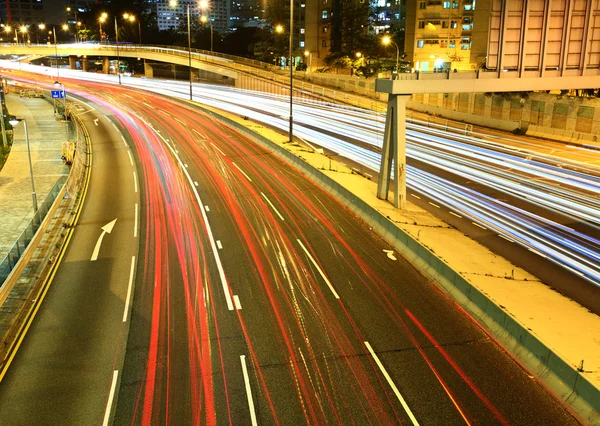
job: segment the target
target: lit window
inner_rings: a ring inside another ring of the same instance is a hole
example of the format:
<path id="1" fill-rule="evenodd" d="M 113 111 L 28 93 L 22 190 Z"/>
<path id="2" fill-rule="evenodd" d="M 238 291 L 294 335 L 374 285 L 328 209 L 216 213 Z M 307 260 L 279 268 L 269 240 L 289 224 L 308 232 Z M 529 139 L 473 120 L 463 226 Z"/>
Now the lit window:
<path id="1" fill-rule="evenodd" d="M 449 9 L 451 4 L 451 2 L 450 1 L 447 1 L 443 2 L 443 8 L 445 9 Z"/>
<path id="2" fill-rule="evenodd" d="M 418 40 L 417 45 L 418 48 L 422 48 L 424 45 L 424 41 L 422 40 Z"/>
<path id="3" fill-rule="evenodd" d="M 305 46 L 305 42 L 304 41 L 300 41 L 300 46 L 301 48 Z"/>
<path id="4" fill-rule="evenodd" d="M 305 29 L 303 28 L 300 29 L 300 34 L 305 34 Z"/>
<path id="5" fill-rule="evenodd" d="M 328 17 L 328 10 L 323 10 L 322 13 L 322 19 L 327 19 Z"/>

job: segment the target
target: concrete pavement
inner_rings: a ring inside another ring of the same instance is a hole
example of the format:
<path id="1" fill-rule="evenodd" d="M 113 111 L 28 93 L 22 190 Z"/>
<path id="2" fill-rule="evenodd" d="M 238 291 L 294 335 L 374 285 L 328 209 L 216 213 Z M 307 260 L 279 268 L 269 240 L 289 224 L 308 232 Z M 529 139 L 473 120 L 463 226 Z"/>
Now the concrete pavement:
<path id="1" fill-rule="evenodd" d="M 68 166 L 64 165 L 61 156 L 62 144 L 66 137 L 65 123 L 55 120 L 52 105 L 44 99 L 38 98 L 20 98 L 17 92 L 12 91 L 5 97 L 9 114 L 26 119 L 29 136 L 35 188 L 37 193 L 38 205 L 42 203 L 59 177 L 68 174 L 69 170 Z M 0 203 L 1 207 L 0 234 L 0 259 L 4 258 L 17 239 L 33 216 L 31 185 L 24 128 L 22 123 L 14 127 L 14 139 L 12 148 L 5 165 L 0 172 Z"/>

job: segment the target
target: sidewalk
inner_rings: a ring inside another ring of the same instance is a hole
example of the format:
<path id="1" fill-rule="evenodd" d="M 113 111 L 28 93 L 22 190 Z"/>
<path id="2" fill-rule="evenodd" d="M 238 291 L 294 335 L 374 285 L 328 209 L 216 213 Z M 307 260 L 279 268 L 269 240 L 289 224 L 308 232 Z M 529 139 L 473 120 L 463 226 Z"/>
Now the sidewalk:
<path id="1" fill-rule="evenodd" d="M 11 91 L 6 97 L 7 108 L 10 114 L 27 121 L 35 187 L 37 194 L 38 206 L 42 203 L 59 177 L 68 174 L 69 169 L 63 162 L 61 158 L 62 144 L 66 137 L 65 123 L 55 120 L 52 104 L 45 99 L 35 98 L 20 98 L 18 94 Z M 24 126 L 22 122 L 14 128 L 14 139 L 12 148 L 4 167 L 0 172 L 0 214 L 2 218 L 0 222 L 0 260 L 3 259 L 33 216 L 32 193 Z"/>
<path id="2" fill-rule="evenodd" d="M 471 284 L 499 305 L 521 324 L 533 332 L 542 342 L 574 367 L 579 366 L 581 361 L 585 361 L 585 375 L 596 387 L 600 389 L 600 318 L 583 307 L 546 286 L 536 277 L 511 263 L 414 204 L 408 202 L 406 210 L 395 209 L 390 203 L 376 198 L 377 183 L 355 174 L 346 166 L 321 154 L 308 152 L 304 146 L 286 144 L 288 137 L 258 124 L 229 113 L 202 105 L 205 109 L 214 111 L 263 136 L 293 153 L 334 180 L 393 221 L 399 227 L 432 251 L 463 276 L 467 277 Z"/>

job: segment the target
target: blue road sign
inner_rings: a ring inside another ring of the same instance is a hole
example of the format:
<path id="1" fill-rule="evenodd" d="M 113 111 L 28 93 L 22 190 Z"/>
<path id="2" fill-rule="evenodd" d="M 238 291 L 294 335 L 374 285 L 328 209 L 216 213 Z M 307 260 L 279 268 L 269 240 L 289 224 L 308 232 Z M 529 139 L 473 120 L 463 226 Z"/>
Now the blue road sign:
<path id="1" fill-rule="evenodd" d="M 65 91 L 63 90 L 52 90 L 51 92 L 52 98 L 61 98 L 59 99 L 65 98 Z"/>

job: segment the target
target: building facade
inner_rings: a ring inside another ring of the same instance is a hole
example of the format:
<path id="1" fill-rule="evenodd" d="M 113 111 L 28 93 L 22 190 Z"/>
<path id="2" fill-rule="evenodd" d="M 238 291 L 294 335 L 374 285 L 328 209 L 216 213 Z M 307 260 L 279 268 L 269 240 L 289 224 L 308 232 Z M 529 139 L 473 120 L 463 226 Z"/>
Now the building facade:
<path id="1" fill-rule="evenodd" d="M 532 0 L 522 1 L 492 0 L 487 59 L 487 68 L 501 72 L 516 71 L 520 75 L 561 76 L 598 74 L 600 62 L 600 0 Z"/>
<path id="2" fill-rule="evenodd" d="M 44 4 L 42 0 L 0 0 L 0 20 L 5 23 L 11 25 L 36 24 L 44 21 Z"/>
<path id="3" fill-rule="evenodd" d="M 406 10 L 405 51 L 408 60 L 412 62 L 415 70 L 424 71 L 467 70 L 477 69 L 485 64 L 489 26 L 490 8 L 490 0 L 455 0 L 447 1 L 427 0 L 408 0 Z"/>
<path id="4" fill-rule="evenodd" d="M 156 3 L 157 24 L 160 31 L 173 29 L 177 29 L 182 25 L 187 25 L 187 8 L 189 4 L 190 16 L 190 20 L 199 21 L 200 17 L 205 13 L 211 21 L 213 26 L 214 31 L 224 34 L 229 27 L 230 9 L 230 0 L 213 0 L 208 3 L 208 7 L 206 11 L 201 10 L 200 6 L 198 1 L 192 0 L 187 1 L 183 0 L 177 2 L 175 6 L 170 5 L 168 0 L 161 0 Z"/>

